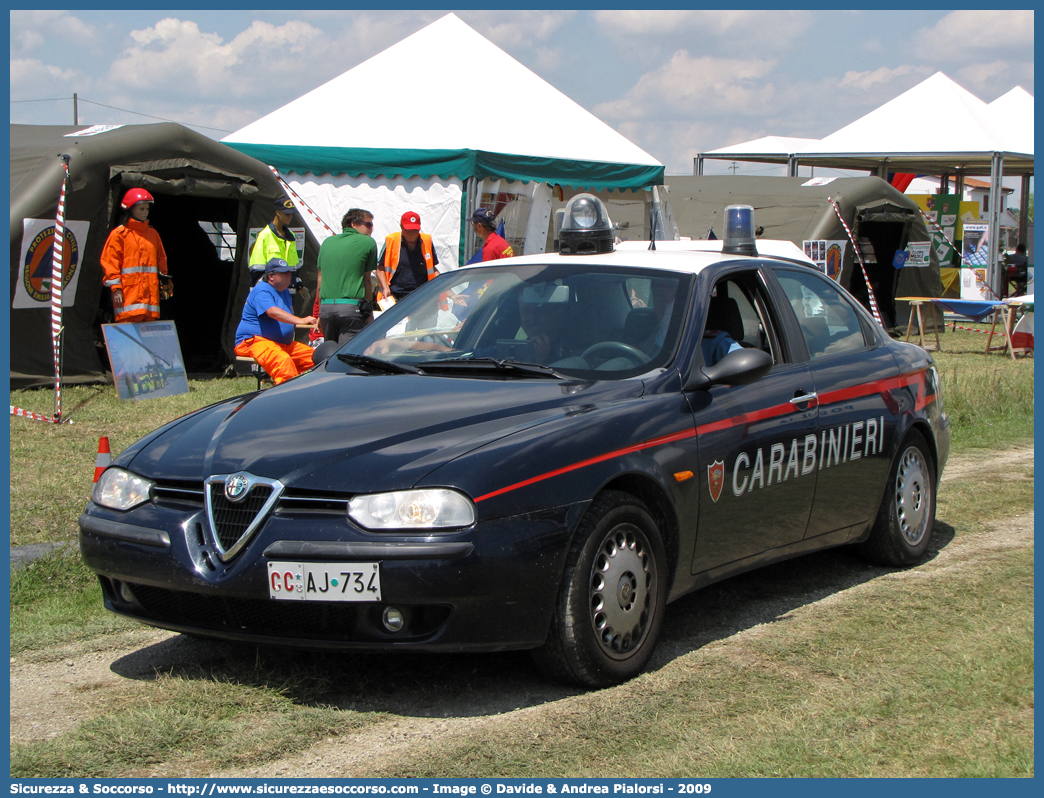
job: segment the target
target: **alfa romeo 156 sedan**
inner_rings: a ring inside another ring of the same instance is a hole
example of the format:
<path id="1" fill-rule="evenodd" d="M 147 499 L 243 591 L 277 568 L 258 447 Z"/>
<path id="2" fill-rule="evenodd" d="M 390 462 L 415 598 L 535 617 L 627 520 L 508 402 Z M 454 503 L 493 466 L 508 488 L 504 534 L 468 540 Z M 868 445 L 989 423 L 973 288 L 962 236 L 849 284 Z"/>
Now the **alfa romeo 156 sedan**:
<path id="1" fill-rule="evenodd" d="M 567 208 L 559 252 L 497 261 L 444 273 L 389 310 L 312 371 L 276 387 L 230 399 L 177 419 L 125 449 L 101 477 L 79 522 L 82 557 L 99 576 L 107 609 L 146 624 L 201 636 L 312 649 L 454 651 L 532 650 L 536 665 L 550 677 L 590 686 L 611 685 L 641 672 L 655 647 L 668 602 L 712 582 L 805 553 L 852 543 L 877 562 L 903 568 L 925 556 L 933 530 L 938 482 L 949 452 L 950 428 L 933 359 L 919 347 L 892 340 L 865 309 L 828 277 L 797 261 L 759 256 L 749 209 L 732 207 L 721 252 L 614 250 L 611 223 L 595 197 L 580 194 Z"/>

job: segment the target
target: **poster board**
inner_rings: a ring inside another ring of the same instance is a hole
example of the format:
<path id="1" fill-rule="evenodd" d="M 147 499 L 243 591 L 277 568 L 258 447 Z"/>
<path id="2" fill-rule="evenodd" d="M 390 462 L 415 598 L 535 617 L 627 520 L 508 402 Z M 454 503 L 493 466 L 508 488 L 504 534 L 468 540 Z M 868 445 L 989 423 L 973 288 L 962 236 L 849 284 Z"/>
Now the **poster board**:
<path id="1" fill-rule="evenodd" d="M 805 254 L 816 263 L 818 269 L 835 281 L 839 280 L 842 271 L 848 240 L 843 238 L 838 240 L 803 240 L 802 247 Z"/>
<path id="2" fill-rule="evenodd" d="M 55 219 L 24 219 L 19 266 L 12 304 L 12 309 L 42 308 L 49 307 L 51 302 L 51 282 L 53 266 L 53 250 L 55 231 Z M 87 221 L 66 220 L 63 238 L 63 266 L 62 307 L 71 307 L 74 303 L 80 272 L 79 266 L 90 225 Z"/>
<path id="3" fill-rule="evenodd" d="M 905 267 L 925 268 L 930 266 L 930 257 L 932 242 L 927 241 L 923 242 L 914 242 L 912 241 L 907 243 L 907 249 L 908 257 L 905 263 Z"/>
<path id="4" fill-rule="evenodd" d="M 104 324 L 102 329 L 118 395 L 121 400 L 134 401 L 187 393 L 189 389 L 179 341 L 174 320 L 140 323 Z"/>
<path id="5" fill-rule="evenodd" d="M 921 194 L 919 195 L 909 195 L 918 205 L 943 231 L 944 235 L 934 228 L 930 228 L 933 248 L 936 253 L 941 269 L 955 264 L 955 253 L 950 244 L 959 245 L 963 235 L 961 228 L 961 215 L 962 205 L 967 206 L 957 194 Z"/>

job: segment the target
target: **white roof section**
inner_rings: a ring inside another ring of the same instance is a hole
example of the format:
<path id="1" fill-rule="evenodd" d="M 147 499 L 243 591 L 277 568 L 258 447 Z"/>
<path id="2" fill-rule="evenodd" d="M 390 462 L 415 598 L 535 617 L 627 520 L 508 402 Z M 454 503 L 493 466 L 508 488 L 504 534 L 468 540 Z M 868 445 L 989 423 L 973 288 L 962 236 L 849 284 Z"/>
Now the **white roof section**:
<path id="1" fill-rule="evenodd" d="M 1020 86 L 1016 87 L 987 105 L 988 109 L 993 115 L 994 126 L 999 128 L 1008 141 L 1010 150 L 1032 154 L 1034 150 L 1034 97 Z"/>
<path id="2" fill-rule="evenodd" d="M 749 258 L 743 255 L 722 255 L 721 250 L 722 240 L 695 240 L 683 241 L 665 240 L 656 242 L 656 250 L 649 250 L 649 241 L 627 241 L 616 244 L 613 252 L 585 255 L 562 255 L 558 253 L 549 253 L 530 255 L 493 262 L 478 263 L 462 267 L 464 269 L 504 265 L 509 267 L 515 264 L 546 264 L 550 262 L 583 265 L 597 264 L 624 267 L 657 269 L 687 273 L 698 273 L 707 267 L 722 261 Z M 758 257 L 780 259 L 816 268 L 815 264 L 793 242 L 757 239 Z"/>
<path id="3" fill-rule="evenodd" d="M 475 150 L 528 156 L 661 166 L 660 162 L 476 32 L 452 12 L 336 78 L 224 138 L 225 143 L 351 148 Z M 411 85 L 422 114 L 430 110 L 435 117 L 419 127 L 402 123 L 400 113 L 379 113 L 380 98 L 399 98 L 402 85 Z M 474 73 L 480 64 L 484 74 L 494 77 L 495 88 L 508 104 L 496 102 L 483 108 L 476 99 Z M 363 107 L 349 100 L 360 85 L 367 86 L 370 102 L 363 119 L 358 116 Z"/>
<path id="4" fill-rule="evenodd" d="M 755 243 L 759 257 L 777 258 L 798 262 L 816 268 L 815 262 L 806 255 L 803 250 L 791 241 L 759 238 Z M 724 242 L 720 239 L 708 240 L 704 239 L 681 240 L 656 240 L 656 251 L 673 252 L 697 252 L 720 253 Z M 627 251 L 648 250 L 649 241 L 625 241 L 616 245 L 617 250 Z"/>
<path id="5" fill-rule="evenodd" d="M 866 115 L 824 138 L 813 147 L 806 148 L 803 152 L 816 154 L 873 153 L 915 154 L 920 153 L 977 153 L 1009 150 L 1005 136 L 996 127 L 993 114 L 984 102 L 953 81 L 942 72 L 937 73 Z"/>
<path id="6" fill-rule="evenodd" d="M 798 153 L 812 148 L 819 143 L 818 139 L 778 136 L 768 136 L 728 146 L 711 151 L 707 154 L 721 155 L 738 154 L 759 154 Z"/>

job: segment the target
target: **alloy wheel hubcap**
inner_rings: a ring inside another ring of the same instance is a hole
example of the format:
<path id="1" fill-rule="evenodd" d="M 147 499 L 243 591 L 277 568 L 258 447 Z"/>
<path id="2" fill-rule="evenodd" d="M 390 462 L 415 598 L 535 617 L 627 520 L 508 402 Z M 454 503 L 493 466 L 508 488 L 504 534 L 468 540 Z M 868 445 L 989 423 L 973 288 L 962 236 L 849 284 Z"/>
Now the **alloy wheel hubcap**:
<path id="1" fill-rule="evenodd" d="M 927 530 L 931 487 L 928 470 L 919 450 L 911 446 L 902 456 L 897 471 L 895 486 L 895 495 L 896 515 L 900 530 L 909 545 L 915 546 L 922 542 Z"/>
<path id="2" fill-rule="evenodd" d="M 655 568 L 649 544 L 644 534 L 632 524 L 621 524 L 607 534 L 595 555 L 590 582 L 590 602 L 594 631 L 604 653 L 613 658 L 621 658 L 628 655 L 642 642 L 648 629 L 655 578 Z"/>

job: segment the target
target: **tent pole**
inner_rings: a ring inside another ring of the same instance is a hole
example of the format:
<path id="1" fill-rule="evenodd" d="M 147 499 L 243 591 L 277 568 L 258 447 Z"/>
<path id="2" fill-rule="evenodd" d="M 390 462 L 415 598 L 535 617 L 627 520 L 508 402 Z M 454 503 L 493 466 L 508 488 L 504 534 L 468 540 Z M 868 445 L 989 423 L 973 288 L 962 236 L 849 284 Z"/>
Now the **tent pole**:
<path id="1" fill-rule="evenodd" d="M 1003 175 L 1003 154 L 999 152 L 994 152 L 991 161 L 990 201 L 989 220 L 989 240 L 987 282 L 993 289 L 996 296 L 1000 297 L 1004 294 L 999 265 L 1000 219 L 1000 211 L 1001 183 Z"/>
<path id="2" fill-rule="evenodd" d="M 693 176 L 702 176 L 704 173 L 704 159 L 701 154 L 694 158 L 694 167 Z"/>
<path id="3" fill-rule="evenodd" d="M 1021 181 L 1018 244 L 1027 245 L 1028 231 L 1029 188 L 1030 175 L 1022 175 Z"/>
<path id="4" fill-rule="evenodd" d="M 470 176 L 464 182 L 464 195 L 463 199 L 464 211 L 461 224 L 461 237 L 459 249 L 459 264 L 464 265 L 475 251 L 474 241 L 475 235 L 470 224 L 467 220 L 473 215 L 477 207 L 477 198 L 476 194 L 478 181 L 476 177 Z"/>

